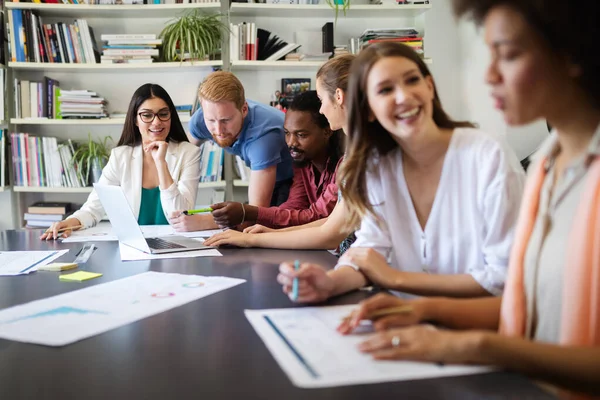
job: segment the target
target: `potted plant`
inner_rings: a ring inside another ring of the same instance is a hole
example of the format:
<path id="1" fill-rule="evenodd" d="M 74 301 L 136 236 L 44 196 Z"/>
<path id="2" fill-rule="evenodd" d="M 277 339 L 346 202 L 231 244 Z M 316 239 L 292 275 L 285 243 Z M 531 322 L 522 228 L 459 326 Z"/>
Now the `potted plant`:
<path id="1" fill-rule="evenodd" d="M 162 48 L 162 56 L 165 61 L 183 61 L 184 59 L 199 60 L 203 60 L 217 53 L 220 48 L 224 30 L 226 27 L 221 20 L 221 14 L 204 15 L 196 10 L 187 12 L 182 16 L 167 24 L 159 34 L 159 38 L 163 39 Z"/>
<path id="2" fill-rule="evenodd" d="M 110 148 L 107 143 L 113 139 L 109 136 L 104 137 L 101 141 L 95 141 L 91 138 L 91 134 L 88 134 L 88 139 L 87 143 L 80 143 L 74 152 L 72 161 L 75 166 L 80 178 L 85 184 L 92 183 L 96 183 L 99 181 L 103 168 L 106 164 L 110 155 Z"/>
<path id="3" fill-rule="evenodd" d="M 350 7 L 350 1 L 352 0 L 325 0 L 328 5 L 333 9 L 335 10 L 335 17 L 334 22 L 336 25 L 338 17 L 338 16 L 340 9 L 343 11 L 345 17 L 347 11 Z"/>

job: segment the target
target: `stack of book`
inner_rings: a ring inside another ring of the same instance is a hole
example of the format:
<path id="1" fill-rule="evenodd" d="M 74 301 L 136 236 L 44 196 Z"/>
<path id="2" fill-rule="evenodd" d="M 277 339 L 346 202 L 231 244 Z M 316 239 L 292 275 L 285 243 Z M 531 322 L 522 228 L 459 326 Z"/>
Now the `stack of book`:
<path id="1" fill-rule="evenodd" d="M 424 56 L 423 38 L 415 28 L 404 28 L 396 29 L 390 28 L 392 29 L 367 29 L 361 36 L 359 40 L 361 49 L 373 43 L 385 41 L 400 42 L 412 48 L 422 57 Z"/>
<path id="2" fill-rule="evenodd" d="M 106 100 L 98 95 L 97 93 L 87 90 L 61 90 L 58 99 L 60 103 L 60 116 L 65 119 L 72 118 L 96 118 L 109 117 L 106 108 Z"/>
<path id="3" fill-rule="evenodd" d="M 7 10 L 8 16 L 8 28 L 12 33 L 9 38 L 9 51 L 12 62 L 61 63 L 97 63 L 99 59 L 99 54 L 93 31 L 88 25 L 86 20 L 75 20 L 73 24 L 59 23 L 44 24 L 40 16 L 29 10 Z"/>
<path id="4" fill-rule="evenodd" d="M 28 207 L 28 211 L 24 214 L 24 218 L 27 223 L 25 227 L 32 228 L 43 228 L 50 227 L 55 222 L 61 221 L 71 213 L 72 207 L 70 203 L 63 203 L 37 202 Z"/>
<path id="5" fill-rule="evenodd" d="M 58 144 L 56 137 L 37 137 L 24 133 L 12 133 L 10 142 L 13 168 L 13 181 L 15 186 L 28 187 L 86 187 L 86 182 L 82 173 L 73 161 L 74 146 L 70 139 L 66 143 Z"/>
<path id="6" fill-rule="evenodd" d="M 155 34 L 103 34 L 101 38 L 103 42 L 103 54 L 101 57 L 101 63 L 107 64 L 120 63 L 151 63 L 154 61 L 153 57 L 159 57 L 159 51 L 158 46 L 162 45 L 162 39 L 157 39 Z"/>

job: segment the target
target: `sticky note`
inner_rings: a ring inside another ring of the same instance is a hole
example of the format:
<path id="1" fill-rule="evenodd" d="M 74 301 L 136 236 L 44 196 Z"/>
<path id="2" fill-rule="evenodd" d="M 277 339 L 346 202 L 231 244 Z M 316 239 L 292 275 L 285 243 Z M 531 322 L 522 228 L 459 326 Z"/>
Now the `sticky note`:
<path id="1" fill-rule="evenodd" d="M 102 276 L 102 274 L 100 273 L 95 273 L 84 271 L 78 271 L 78 272 L 59 276 L 59 280 L 61 281 L 76 282 L 80 282 L 96 278 Z"/>
<path id="2" fill-rule="evenodd" d="M 56 263 L 51 263 L 44 266 L 38 267 L 38 270 L 47 271 L 62 271 L 77 268 L 78 264 L 76 263 L 62 263 L 58 262 Z"/>

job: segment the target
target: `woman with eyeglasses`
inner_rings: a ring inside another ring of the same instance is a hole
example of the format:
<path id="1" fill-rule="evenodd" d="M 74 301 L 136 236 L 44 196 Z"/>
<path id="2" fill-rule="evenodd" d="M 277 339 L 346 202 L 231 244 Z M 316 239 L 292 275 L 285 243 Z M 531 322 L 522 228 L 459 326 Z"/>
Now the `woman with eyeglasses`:
<path id="1" fill-rule="evenodd" d="M 130 102 L 122 133 L 116 148 L 112 150 L 107 164 L 104 168 L 98 184 L 121 186 L 130 205 L 140 225 L 155 225 L 168 224 L 167 215 L 172 211 L 192 208 L 195 202 L 200 174 L 200 149 L 189 142 L 171 99 L 167 92 L 159 85 L 147 83 L 136 90 Z M 104 215 L 104 210 L 94 189 L 84 205 L 70 217 L 54 224 L 42 235 L 41 239 L 55 239 L 59 237 L 68 237 L 72 230 L 92 227 L 97 224 Z"/>

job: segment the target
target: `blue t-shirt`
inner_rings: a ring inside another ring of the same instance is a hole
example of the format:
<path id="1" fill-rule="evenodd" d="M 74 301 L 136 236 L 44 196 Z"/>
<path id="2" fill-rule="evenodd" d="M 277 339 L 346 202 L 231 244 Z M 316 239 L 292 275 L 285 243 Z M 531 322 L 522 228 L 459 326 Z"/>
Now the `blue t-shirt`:
<path id="1" fill-rule="evenodd" d="M 285 114 L 273 107 L 264 105 L 247 99 L 249 109 L 239 136 L 232 146 L 223 148 L 228 152 L 241 157 L 251 170 L 262 170 L 277 164 L 276 182 L 284 181 L 293 177 L 292 159 L 287 146 L 283 128 Z M 212 140 L 212 136 L 205 124 L 203 111 L 200 107 L 193 115 L 189 124 L 191 135 L 200 140 Z"/>

